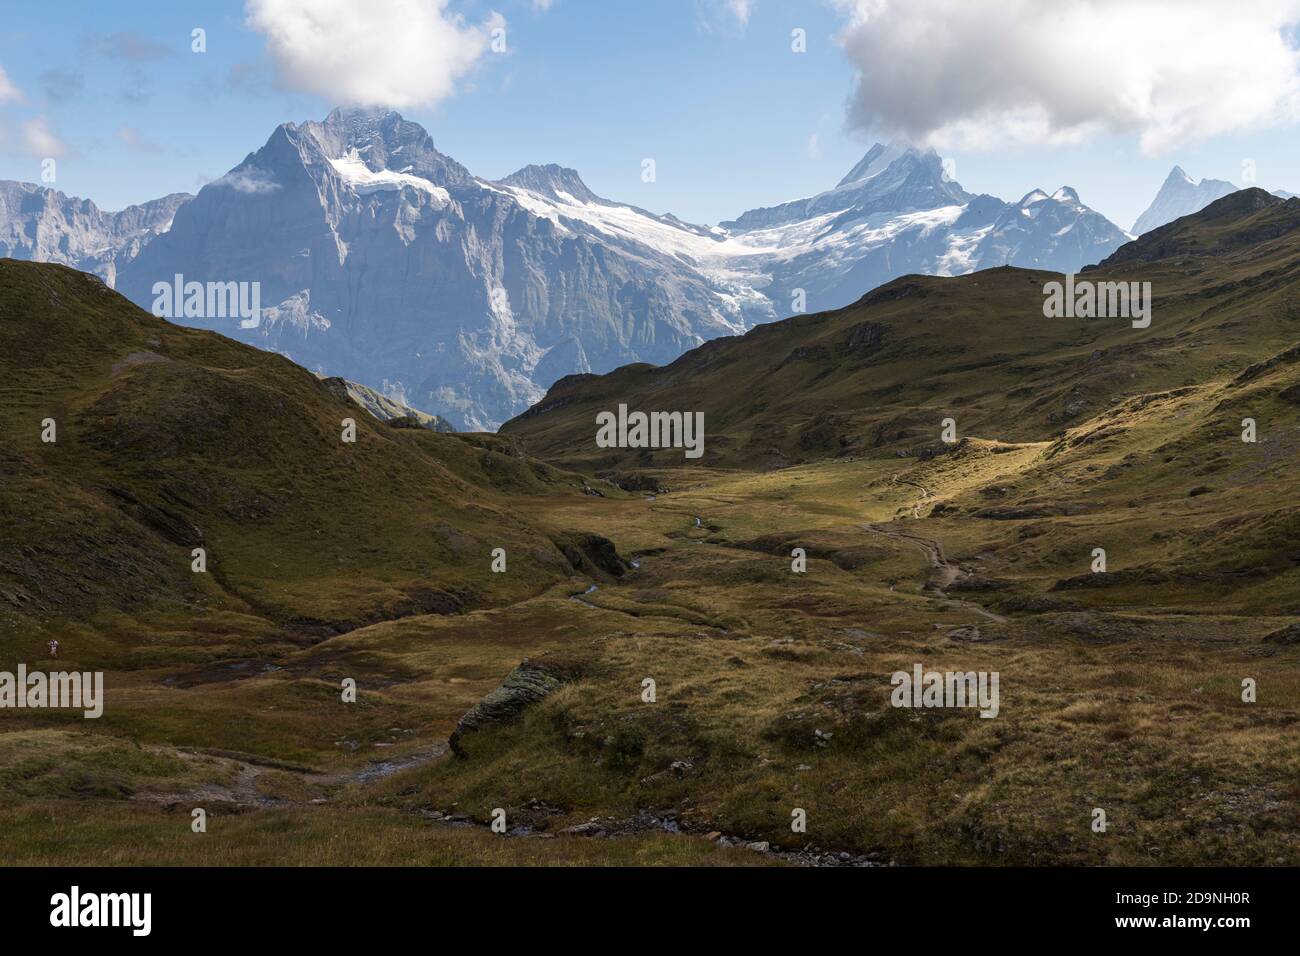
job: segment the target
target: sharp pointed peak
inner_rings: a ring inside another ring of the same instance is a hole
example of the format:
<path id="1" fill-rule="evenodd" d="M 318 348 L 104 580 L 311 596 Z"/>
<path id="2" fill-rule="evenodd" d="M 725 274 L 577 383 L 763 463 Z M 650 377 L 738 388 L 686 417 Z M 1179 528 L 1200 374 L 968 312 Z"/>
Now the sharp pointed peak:
<path id="1" fill-rule="evenodd" d="M 906 157 L 923 158 L 939 158 L 933 147 L 923 149 L 903 143 L 883 143 L 877 142 L 865 153 L 863 157 L 838 184 L 837 188 L 872 178 L 887 169 L 897 161 Z"/>

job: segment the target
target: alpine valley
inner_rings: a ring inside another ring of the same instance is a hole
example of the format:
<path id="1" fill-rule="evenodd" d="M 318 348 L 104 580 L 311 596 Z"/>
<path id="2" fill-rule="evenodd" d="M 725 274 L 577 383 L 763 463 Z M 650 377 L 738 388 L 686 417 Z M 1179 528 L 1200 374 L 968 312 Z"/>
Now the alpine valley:
<path id="1" fill-rule="evenodd" d="M 103 676 L 102 715 L 61 707 L 0 708 L 0 858 L 13 865 L 650 865 L 1293 866 L 1300 861 L 1300 548 L 1300 203 L 1253 189 L 1234 193 L 1124 245 L 1078 281 L 1152 284 L 1153 321 L 1042 314 L 1049 271 L 1004 267 L 959 277 L 901 276 L 842 309 L 787 318 L 695 347 L 670 364 L 567 377 L 496 434 L 448 433 L 259 348 L 152 316 L 87 274 L 55 263 L 0 262 L 0 674 L 45 665 Z M 682 447 L 598 441 L 597 422 L 623 411 L 682 409 Z M 896 697 L 896 676 L 963 675 L 979 708 Z M 193 809 L 207 811 L 206 836 L 191 830 Z"/>

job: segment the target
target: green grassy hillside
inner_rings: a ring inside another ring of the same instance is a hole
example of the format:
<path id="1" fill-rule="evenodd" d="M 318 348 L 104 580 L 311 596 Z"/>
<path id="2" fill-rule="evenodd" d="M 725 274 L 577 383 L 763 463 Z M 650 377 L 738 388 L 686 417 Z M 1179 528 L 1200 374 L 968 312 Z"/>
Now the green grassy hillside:
<path id="1" fill-rule="evenodd" d="M 534 455 L 595 469 L 682 465 L 683 451 L 597 449 L 596 414 L 626 403 L 631 410 L 704 412 L 707 454 L 696 465 L 763 469 L 833 457 L 891 456 L 940 450 L 941 421 L 954 418 L 959 434 L 1017 442 L 1050 440 L 1133 396 L 1228 378 L 1300 341 L 1296 228 L 1300 223 L 1300 202 L 1282 201 L 1257 189 L 1222 198 L 1202 213 L 1150 233 L 1078 278 L 1096 282 L 1151 282 L 1154 303 L 1151 327 L 1139 330 L 1122 318 L 1044 318 L 1044 285 L 1061 276 L 1007 267 L 954 278 L 904 276 L 838 312 L 796 317 L 706 344 L 662 368 L 634 364 L 603 376 L 571 376 L 558 382 L 537 406 L 503 426 L 501 433 L 519 437 Z"/>
<path id="2" fill-rule="evenodd" d="M 1080 278 L 1152 282 L 1153 324 L 1043 317 L 1043 274 L 1005 268 L 956 279 L 907 277 L 839 312 L 793 319 L 701 347 L 668 366 L 569 378 L 499 435 L 446 435 L 379 424 L 284 359 L 144 316 L 94 281 L 64 268 L 0 262 L 0 607 L 5 666 L 45 661 L 44 641 L 59 638 L 65 665 L 108 670 L 104 717 L 94 722 L 60 711 L 0 711 L 0 858 L 31 863 L 738 863 L 1038 865 L 1300 864 L 1300 494 L 1300 314 L 1295 309 L 1300 207 L 1249 190 L 1144 236 Z M 623 403 L 646 410 L 705 411 L 705 456 L 595 448 L 595 414 Z M 1000 674 L 1000 713 L 891 707 L 891 674 L 914 667 Z M 190 548 L 207 547 L 211 573 L 190 572 Z M 338 441 L 343 416 L 357 418 L 357 443 Z M 210 812 L 207 834 L 189 832 L 194 807 Z M 44 417 L 58 421 L 58 443 L 39 441 Z M 490 572 L 490 550 L 508 551 L 508 572 Z M 957 420 L 957 441 L 940 441 L 942 418 Z M 346 678 L 359 686 L 355 705 L 339 700 Z M 504 811 L 508 833 L 488 829 Z"/>

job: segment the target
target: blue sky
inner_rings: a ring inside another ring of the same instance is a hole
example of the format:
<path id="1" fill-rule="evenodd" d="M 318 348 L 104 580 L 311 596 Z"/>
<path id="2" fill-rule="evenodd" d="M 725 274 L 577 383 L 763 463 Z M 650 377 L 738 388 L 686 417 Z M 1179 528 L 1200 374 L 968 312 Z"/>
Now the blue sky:
<path id="1" fill-rule="evenodd" d="M 758 206 L 816 193 L 834 185 L 876 138 L 889 138 L 890 109 L 853 102 L 857 69 L 842 43 L 852 0 L 659 0 L 653 4 L 599 0 L 467 0 L 448 7 L 468 25 L 504 23 L 506 53 L 485 53 L 455 79 L 451 94 L 400 111 L 428 128 L 439 148 L 485 178 L 498 178 L 527 163 L 556 162 L 577 168 L 596 193 L 697 222 L 717 222 Z M 42 155 L 58 153 L 57 188 L 113 209 L 175 191 L 195 191 L 258 148 L 280 122 L 322 118 L 336 102 L 327 94 L 293 91 L 263 32 L 250 26 L 244 1 L 185 3 L 147 0 L 117 3 L 49 1 L 11 6 L 0 42 L 0 64 L 11 92 L 0 85 L 0 178 L 40 181 Z M 1139 138 L 1151 117 L 1119 117 L 1098 110 L 1098 129 L 1085 135 L 1029 137 L 939 150 L 956 161 L 957 178 L 966 189 L 1014 200 L 1035 187 L 1075 186 L 1083 200 L 1128 229 L 1176 162 L 1192 174 L 1243 182 L 1243 162 L 1253 161 L 1260 185 L 1300 192 L 1296 128 L 1291 118 L 1215 133 L 1212 118 L 1234 105 L 1214 103 L 1193 117 L 1208 116 L 1209 135 L 1144 152 Z M 884 56 L 874 48 L 863 84 L 868 101 L 877 82 L 898 109 L 913 109 L 910 86 L 931 83 L 925 52 L 901 54 L 888 76 L 872 70 Z M 965 87 L 956 70 L 994 63 L 996 50 L 958 47 L 954 89 Z M 1102 47 L 1094 64 L 1060 64 L 1062 70 L 1108 70 Z M 191 53 L 191 30 L 206 29 L 207 53 Z M 791 30 L 806 30 L 807 53 L 791 52 Z M 641 160 L 654 157 L 658 179 L 642 182 Z M 1033 77 L 1010 75 L 1007 86 L 1033 85 Z M 990 107 L 986 100 L 972 102 L 970 116 Z M 936 112 L 935 104 L 919 103 L 913 112 Z"/>

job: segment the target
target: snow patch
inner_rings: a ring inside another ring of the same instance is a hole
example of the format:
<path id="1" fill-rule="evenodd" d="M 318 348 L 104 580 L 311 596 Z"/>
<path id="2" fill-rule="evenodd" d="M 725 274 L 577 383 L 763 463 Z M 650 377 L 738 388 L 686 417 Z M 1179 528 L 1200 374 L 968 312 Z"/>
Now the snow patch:
<path id="1" fill-rule="evenodd" d="M 426 193 L 440 205 L 446 206 L 451 200 L 447 190 L 420 176 L 414 175 L 405 170 L 399 172 L 387 169 L 376 171 L 370 170 L 354 148 L 345 157 L 329 159 L 331 165 L 349 187 L 361 196 L 381 191 L 397 191 L 407 187 Z"/>

